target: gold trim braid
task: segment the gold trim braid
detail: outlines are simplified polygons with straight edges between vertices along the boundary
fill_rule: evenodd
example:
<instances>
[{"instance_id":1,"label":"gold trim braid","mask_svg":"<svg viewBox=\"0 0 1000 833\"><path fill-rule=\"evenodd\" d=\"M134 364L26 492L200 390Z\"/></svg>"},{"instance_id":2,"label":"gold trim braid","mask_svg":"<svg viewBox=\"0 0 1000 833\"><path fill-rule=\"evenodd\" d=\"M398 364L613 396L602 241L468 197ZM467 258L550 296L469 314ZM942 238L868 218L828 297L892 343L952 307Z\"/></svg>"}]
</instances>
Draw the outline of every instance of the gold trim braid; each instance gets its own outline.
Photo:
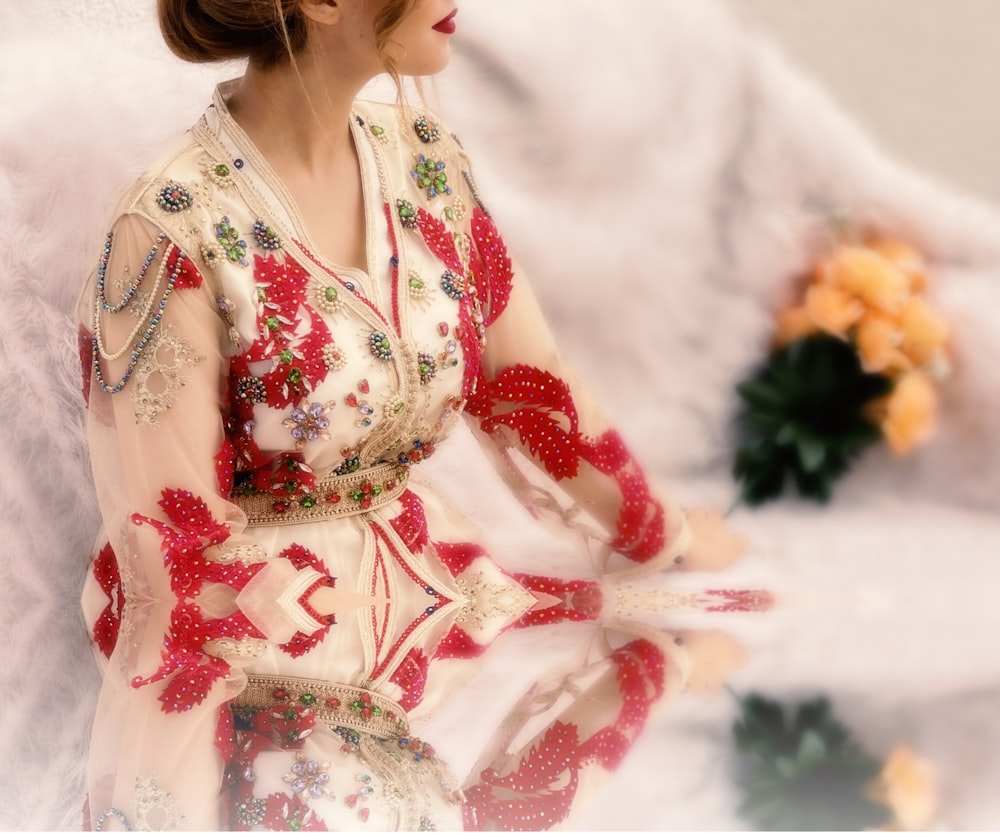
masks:
<instances>
[{"instance_id":1,"label":"gold trim braid","mask_svg":"<svg viewBox=\"0 0 1000 833\"><path fill-rule=\"evenodd\" d=\"M405 491L409 473L409 467L396 463L384 463L351 474L330 476L317 482L313 492L297 499L284 499L269 493L234 494L231 500L245 512L250 527L285 525L312 522L359 514L375 510L395 500Z\"/></svg>"},{"instance_id":2,"label":"gold trim braid","mask_svg":"<svg viewBox=\"0 0 1000 833\"><path fill-rule=\"evenodd\" d=\"M332 728L345 727L381 738L397 740L409 736L409 727L406 713L398 704L384 695L358 687L307 678L287 677L275 675L248 675L246 688L232 702L233 707L260 710L286 708L295 704L309 707L323 723Z\"/></svg>"}]
</instances>

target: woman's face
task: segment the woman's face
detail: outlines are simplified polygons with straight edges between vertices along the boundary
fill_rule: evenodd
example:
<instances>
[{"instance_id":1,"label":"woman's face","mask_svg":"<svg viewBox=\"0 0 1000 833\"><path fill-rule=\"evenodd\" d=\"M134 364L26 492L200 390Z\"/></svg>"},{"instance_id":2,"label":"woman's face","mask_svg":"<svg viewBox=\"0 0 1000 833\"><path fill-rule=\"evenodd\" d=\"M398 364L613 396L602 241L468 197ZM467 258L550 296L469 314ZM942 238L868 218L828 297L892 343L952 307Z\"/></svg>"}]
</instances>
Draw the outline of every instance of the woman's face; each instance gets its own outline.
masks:
<instances>
[{"instance_id":1,"label":"woman's face","mask_svg":"<svg viewBox=\"0 0 1000 833\"><path fill-rule=\"evenodd\" d=\"M450 38L455 29L455 15L457 11L455 0L418 0L391 34L386 54L394 61L400 74L415 76L432 75L444 69L450 59ZM380 8L384 5L384 0L376 0L374 5Z\"/></svg>"}]
</instances>

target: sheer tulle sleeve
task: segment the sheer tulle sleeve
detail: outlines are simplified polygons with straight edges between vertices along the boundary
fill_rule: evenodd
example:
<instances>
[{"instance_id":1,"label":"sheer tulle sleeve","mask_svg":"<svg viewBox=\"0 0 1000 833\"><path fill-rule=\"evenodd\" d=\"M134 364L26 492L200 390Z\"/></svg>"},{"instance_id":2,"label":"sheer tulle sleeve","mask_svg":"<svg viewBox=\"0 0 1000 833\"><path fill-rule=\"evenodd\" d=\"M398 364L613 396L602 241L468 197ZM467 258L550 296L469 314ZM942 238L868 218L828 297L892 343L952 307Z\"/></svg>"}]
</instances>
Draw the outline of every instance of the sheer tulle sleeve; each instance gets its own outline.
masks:
<instances>
[{"instance_id":1,"label":"sheer tulle sleeve","mask_svg":"<svg viewBox=\"0 0 1000 833\"><path fill-rule=\"evenodd\" d=\"M92 467L105 529L84 596L84 608L104 665L105 677L94 725L89 770L90 823L112 830L125 818L136 829L218 829L225 740L229 710L218 708L243 688L240 665L262 653L266 642L285 642L298 632L310 633L323 625L300 604L304 593L323 579L312 567L298 570L286 559L275 558L245 532L246 516L230 501L233 461L224 430L229 338L213 292L191 259L146 219L130 214L118 220L106 243L99 268L80 301L80 332Z\"/></svg>"},{"instance_id":2,"label":"sheer tulle sleeve","mask_svg":"<svg viewBox=\"0 0 1000 833\"><path fill-rule=\"evenodd\" d=\"M619 764L657 703L684 686L690 659L677 636L631 622L617 607L622 580L692 563L694 530L685 513L660 498L628 448L560 358L551 333L529 285L509 255L489 215L479 204L470 218L469 255L485 337L478 378L465 410L472 426L515 494L535 515L552 517L575 532L581 532L591 562L581 564L581 581L518 577L552 598L552 607L526 615L531 621L591 620L595 628L590 655L581 667L560 670L527 692L480 760L466 786L465 824L472 829L547 829L577 819L583 797Z\"/></svg>"}]
</instances>

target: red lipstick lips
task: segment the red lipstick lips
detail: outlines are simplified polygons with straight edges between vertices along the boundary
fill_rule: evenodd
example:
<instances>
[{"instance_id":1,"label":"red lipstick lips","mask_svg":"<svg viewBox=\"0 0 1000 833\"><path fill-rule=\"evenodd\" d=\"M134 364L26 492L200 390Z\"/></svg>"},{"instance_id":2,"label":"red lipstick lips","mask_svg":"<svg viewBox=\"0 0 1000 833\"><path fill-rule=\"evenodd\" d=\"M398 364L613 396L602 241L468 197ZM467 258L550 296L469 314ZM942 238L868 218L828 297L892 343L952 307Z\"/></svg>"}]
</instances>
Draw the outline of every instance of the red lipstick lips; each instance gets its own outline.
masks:
<instances>
[{"instance_id":1,"label":"red lipstick lips","mask_svg":"<svg viewBox=\"0 0 1000 833\"><path fill-rule=\"evenodd\" d=\"M437 23L432 28L435 30L447 34L451 34L455 32L456 28L455 20L454 19L457 14L457 8L447 16Z\"/></svg>"}]
</instances>

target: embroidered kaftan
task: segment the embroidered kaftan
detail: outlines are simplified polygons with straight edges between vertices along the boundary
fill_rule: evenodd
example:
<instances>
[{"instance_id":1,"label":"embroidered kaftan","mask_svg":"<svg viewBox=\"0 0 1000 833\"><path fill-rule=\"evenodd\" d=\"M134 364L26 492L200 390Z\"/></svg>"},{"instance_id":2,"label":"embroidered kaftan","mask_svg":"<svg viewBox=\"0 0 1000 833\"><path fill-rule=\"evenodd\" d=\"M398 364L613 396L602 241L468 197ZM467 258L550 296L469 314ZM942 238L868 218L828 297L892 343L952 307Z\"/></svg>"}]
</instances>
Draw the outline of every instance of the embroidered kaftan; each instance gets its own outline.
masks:
<instances>
[{"instance_id":1,"label":"embroidered kaftan","mask_svg":"<svg viewBox=\"0 0 1000 833\"><path fill-rule=\"evenodd\" d=\"M361 164L367 231L367 270L338 268L319 254L282 183L227 113L225 84L204 116L125 197L81 307L81 338L93 465L105 530L83 601L105 669L89 764L89 822L101 827L235 829L548 827L566 818L582 779L615 766L640 729L652 703L680 684L685 658L670 640L639 634L607 644L604 657L563 684L536 693L521 715L554 713L515 747L516 719L466 784L458 783L428 744L410 735L408 720L431 711L452 692L456 673L507 628L597 617L608 607L608 588L595 581L565 581L503 571L438 497L409 474L464 415L489 447L520 497L605 542L606 570L661 569L686 550L684 515L656 500L630 454L562 367L543 319L478 196L464 152L429 114L358 101L350 128ZM336 600L336 615L323 617L309 601L322 590ZM589 698L555 708L559 693L589 691Z\"/></svg>"}]
</instances>

